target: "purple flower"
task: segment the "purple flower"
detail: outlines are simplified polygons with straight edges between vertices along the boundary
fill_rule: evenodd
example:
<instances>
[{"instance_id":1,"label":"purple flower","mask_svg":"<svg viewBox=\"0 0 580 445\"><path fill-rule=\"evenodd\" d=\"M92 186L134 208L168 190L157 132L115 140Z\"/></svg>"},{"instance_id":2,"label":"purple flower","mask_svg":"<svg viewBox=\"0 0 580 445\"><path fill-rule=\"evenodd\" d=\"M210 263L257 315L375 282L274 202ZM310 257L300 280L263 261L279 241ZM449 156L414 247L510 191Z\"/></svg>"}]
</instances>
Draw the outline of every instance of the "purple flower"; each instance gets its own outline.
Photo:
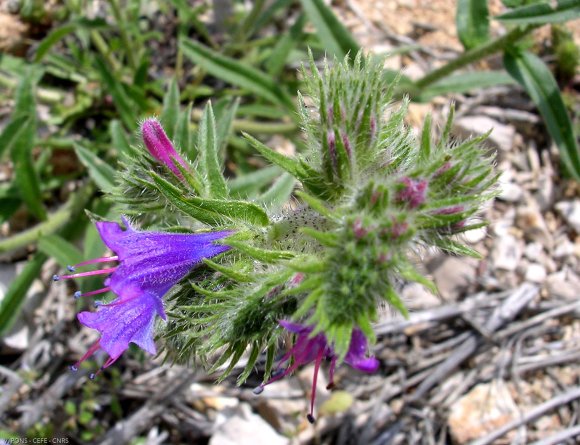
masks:
<instances>
[{"instance_id":1,"label":"purple flower","mask_svg":"<svg viewBox=\"0 0 580 445\"><path fill-rule=\"evenodd\" d=\"M214 243L232 234L231 231L186 234L143 231L134 230L124 217L125 230L116 222L97 222L96 226L103 241L116 255L89 260L67 268L73 273L79 267L99 263L118 262L116 266L93 271L53 277L53 281L103 274L107 275L103 288L85 293L75 292L75 298L94 295L111 291L118 297L108 304L96 303L99 310L95 312L82 312L78 314L79 321L84 325L100 332L100 338L71 369L76 370L81 363L101 348L110 356L101 369L108 367L126 350L131 342L154 355L156 351L152 336L156 314L165 320L162 298L170 288L182 279L205 258L212 257L228 250L228 246Z\"/></svg>"},{"instance_id":2,"label":"purple flower","mask_svg":"<svg viewBox=\"0 0 580 445\"><path fill-rule=\"evenodd\" d=\"M174 173L181 178L182 174L174 162L177 161L180 165L186 169L190 168L184 159L178 154L161 125L155 118L145 119L141 126L141 131L144 143L152 156L160 162L164 164Z\"/></svg>"},{"instance_id":3,"label":"purple flower","mask_svg":"<svg viewBox=\"0 0 580 445\"><path fill-rule=\"evenodd\" d=\"M324 358L330 360L329 381L327 389L331 389L334 385L334 373L337 359L332 346L328 344L326 337L323 332L311 337L313 327L281 320L279 324L288 331L297 335L296 341L290 350L282 357L276 370L269 381L261 385L254 390L254 394L260 394L266 385L278 380L295 371L298 367L314 361L315 365L310 404L310 411L306 418L313 424L315 420L313 415L317 380L321 362ZM350 344L344 361L354 368L367 373L371 373L377 370L379 363L376 358L366 356L368 347L366 338L360 329L355 328L352 333ZM282 364L291 360L292 364L285 369L281 369Z\"/></svg>"},{"instance_id":4,"label":"purple flower","mask_svg":"<svg viewBox=\"0 0 580 445\"><path fill-rule=\"evenodd\" d=\"M405 176L399 183L403 186L397 195L398 201L407 203L410 208L415 208L422 204L425 201L428 183L425 179L413 179Z\"/></svg>"}]
</instances>

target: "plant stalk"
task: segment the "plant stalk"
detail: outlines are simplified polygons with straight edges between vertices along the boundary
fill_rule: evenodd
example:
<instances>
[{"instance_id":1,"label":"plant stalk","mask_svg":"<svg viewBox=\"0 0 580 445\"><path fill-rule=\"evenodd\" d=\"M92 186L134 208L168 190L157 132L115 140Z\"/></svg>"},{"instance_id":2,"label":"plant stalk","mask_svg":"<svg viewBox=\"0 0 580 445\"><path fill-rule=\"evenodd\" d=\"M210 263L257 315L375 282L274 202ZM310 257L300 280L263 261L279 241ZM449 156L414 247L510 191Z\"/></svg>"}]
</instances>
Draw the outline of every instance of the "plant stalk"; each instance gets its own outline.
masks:
<instances>
[{"instance_id":1,"label":"plant stalk","mask_svg":"<svg viewBox=\"0 0 580 445\"><path fill-rule=\"evenodd\" d=\"M528 34L538 26L536 25L529 25L524 27L516 27L503 36L490 41L484 44L470 50L462 54L445 65L431 72L415 82L415 87L420 90L424 89L439 80L449 75L458 69L487 57L501 50L507 46L517 41Z\"/></svg>"}]
</instances>

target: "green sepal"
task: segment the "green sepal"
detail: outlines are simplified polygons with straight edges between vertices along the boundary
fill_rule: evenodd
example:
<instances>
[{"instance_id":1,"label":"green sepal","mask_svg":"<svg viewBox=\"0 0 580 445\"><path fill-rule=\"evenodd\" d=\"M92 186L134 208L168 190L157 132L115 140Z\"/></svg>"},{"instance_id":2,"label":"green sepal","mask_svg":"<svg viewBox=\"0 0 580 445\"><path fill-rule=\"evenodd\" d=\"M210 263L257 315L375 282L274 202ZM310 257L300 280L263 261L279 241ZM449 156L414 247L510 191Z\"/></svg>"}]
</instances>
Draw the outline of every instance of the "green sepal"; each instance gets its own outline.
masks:
<instances>
[{"instance_id":1,"label":"green sepal","mask_svg":"<svg viewBox=\"0 0 580 445\"><path fill-rule=\"evenodd\" d=\"M238 240L228 239L227 244L231 247L248 256L257 260L267 263L274 263L283 260L291 259L295 256L295 252L285 251L277 251L259 248L247 244Z\"/></svg>"},{"instance_id":2,"label":"green sepal","mask_svg":"<svg viewBox=\"0 0 580 445\"><path fill-rule=\"evenodd\" d=\"M226 277L235 281L240 282L254 282L255 278L248 274L219 264L212 261L210 259L204 258L202 261L209 267L218 272L222 274Z\"/></svg>"},{"instance_id":3,"label":"green sepal","mask_svg":"<svg viewBox=\"0 0 580 445\"><path fill-rule=\"evenodd\" d=\"M481 254L475 250L463 244L454 241L447 238L438 238L434 237L434 239L430 240L435 246L449 253L461 256L467 256L478 259L482 259L483 258Z\"/></svg>"},{"instance_id":4,"label":"green sepal","mask_svg":"<svg viewBox=\"0 0 580 445\"><path fill-rule=\"evenodd\" d=\"M408 281L416 282L420 284L429 290L434 294L438 292L435 283L426 277L414 268L413 265L407 262L407 263L398 269L401 277Z\"/></svg>"},{"instance_id":5,"label":"green sepal","mask_svg":"<svg viewBox=\"0 0 580 445\"><path fill-rule=\"evenodd\" d=\"M410 317L408 311L406 307L399 296L396 292L391 286L387 286L385 290L384 299L392 306L402 314L406 318Z\"/></svg>"},{"instance_id":6,"label":"green sepal","mask_svg":"<svg viewBox=\"0 0 580 445\"><path fill-rule=\"evenodd\" d=\"M337 247L339 243L339 238L337 234L329 232L324 232L308 227L301 227L300 232L314 239L319 242L323 245L329 247Z\"/></svg>"},{"instance_id":7,"label":"green sepal","mask_svg":"<svg viewBox=\"0 0 580 445\"><path fill-rule=\"evenodd\" d=\"M331 220L336 220L337 218L327 206L326 206L324 201L317 198L305 192L301 191L296 191L295 194L297 196L307 203L309 207L323 216Z\"/></svg>"}]
</instances>

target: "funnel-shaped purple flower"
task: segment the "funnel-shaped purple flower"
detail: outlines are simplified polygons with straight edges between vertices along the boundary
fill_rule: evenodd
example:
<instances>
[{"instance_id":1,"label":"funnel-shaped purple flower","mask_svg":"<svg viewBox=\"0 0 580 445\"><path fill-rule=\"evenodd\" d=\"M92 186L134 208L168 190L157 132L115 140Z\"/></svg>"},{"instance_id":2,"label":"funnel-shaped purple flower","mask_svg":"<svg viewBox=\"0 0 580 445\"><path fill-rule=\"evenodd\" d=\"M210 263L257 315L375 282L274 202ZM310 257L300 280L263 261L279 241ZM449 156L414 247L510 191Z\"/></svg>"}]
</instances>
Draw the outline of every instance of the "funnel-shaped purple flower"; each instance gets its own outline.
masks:
<instances>
[{"instance_id":1,"label":"funnel-shaped purple flower","mask_svg":"<svg viewBox=\"0 0 580 445\"><path fill-rule=\"evenodd\" d=\"M183 177L181 173L175 162L177 162L186 169L190 168L186 162L177 152L169 139L160 123L155 118L145 119L141 126L141 131L144 143L150 153L155 159L164 164L174 173L179 177Z\"/></svg>"},{"instance_id":2,"label":"funnel-shaped purple flower","mask_svg":"<svg viewBox=\"0 0 580 445\"><path fill-rule=\"evenodd\" d=\"M99 349L106 351L109 356L102 369L111 365L128 347L131 342L148 352L154 354L153 330L156 314L165 319L162 298L170 288L182 279L205 258L212 257L228 250L228 246L214 243L232 234L232 231L222 231L190 234L137 231L130 226L127 220L123 218L126 231L116 222L97 222L96 226L103 241L117 255L112 257L104 257L83 262L75 266L69 266L69 271L74 272L77 267L106 262L118 262L117 266L99 270L52 277L55 281L92 275L107 274L103 288L85 293L75 292L75 298L113 291L118 297L108 304L96 303L100 309L96 312L82 312L77 316L81 323L100 332L101 337L71 369L76 370L81 363Z\"/></svg>"},{"instance_id":3,"label":"funnel-shaped purple flower","mask_svg":"<svg viewBox=\"0 0 580 445\"><path fill-rule=\"evenodd\" d=\"M313 424L315 420L313 415L316 392L317 377L322 359L330 359L329 379L328 390L334 386L334 374L337 358L332 347L327 341L326 336L322 333L312 336L313 327L281 320L279 324L288 331L297 335L294 345L281 359L277 369L269 381L256 388L253 393L260 394L266 385L278 380L295 371L298 367L314 361L315 365L310 404L310 411L306 418ZM368 348L367 339L360 329L355 328L352 333L350 344L344 361L352 367L363 372L370 373L377 371L380 362L375 358L366 356ZM280 367L289 360L293 359L292 364L285 369Z\"/></svg>"}]
</instances>

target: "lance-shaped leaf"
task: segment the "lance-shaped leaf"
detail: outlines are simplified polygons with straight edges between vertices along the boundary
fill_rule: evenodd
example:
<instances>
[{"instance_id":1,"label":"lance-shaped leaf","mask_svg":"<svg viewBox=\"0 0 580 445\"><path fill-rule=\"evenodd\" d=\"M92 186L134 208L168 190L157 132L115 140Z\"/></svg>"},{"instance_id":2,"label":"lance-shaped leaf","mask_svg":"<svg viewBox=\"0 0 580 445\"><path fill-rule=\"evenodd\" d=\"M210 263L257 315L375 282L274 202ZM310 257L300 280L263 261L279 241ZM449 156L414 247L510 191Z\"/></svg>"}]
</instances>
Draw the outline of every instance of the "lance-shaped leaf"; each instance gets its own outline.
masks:
<instances>
[{"instance_id":1,"label":"lance-shaped leaf","mask_svg":"<svg viewBox=\"0 0 580 445\"><path fill-rule=\"evenodd\" d=\"M74 147L78 158L87 169L91 178L103 192L110 192L113 190L115 183L115 170L107 163L91 151L88 149L76 143Z\"/></svg>"},{"instance_id":2,"label":"lance-shaped leaf","mask_svg":"<svg viewBox=\"0 0 580 445\"><path fill-rule=\"evenodd\" d=\"M172 204L178 209L184 213L200 221L210 225L220 225L225 223L229 220L236 220L260 226L265 226L269 224L269 220L266 213L259 207L255 204L244 201L224 200L193 197L185 197L180 189L158 175L152 172L150 175L160 191L168 200Z\"/></svg>"},{"instance_id":3,"label":"lance-shaped leaf","mask_svg":"<svg viewBox=\"0 0 580 445\"><path fill-rule=\"evenodd\" d=\"M180 93L176 78L174 77L171 81L167 92L164 97L162 111L160 117L160 121L169 139L174 140L180 109Z\"/></svg>"},{"instance_id":4,"label":"lance-shaped leaf","mask_svg":"<svg viewBox=\"0 0 580 445\"><path fill-rule=\"evenodd\" d=\"M458 35L462 43L466 49L471 49L483 43L489 39L489 25L487 0L458 0L457 6L456 21Z\"/></svg>"},{"instance_id":5,"label":"lance-shaped leaf","mask_svg":"<svg viewBox=\"0 0 580 445\"><path fill-rule=\"evenodd\" d=\"M504 56L504 64L508 72L523 86L538 108L544 120L550 134L559 149L563 163L570 175L580 181L580 151L574 134L574 130L557 84L549 69L538 57L527 51L519 50L507 52Z\"/></svg>"},{"instance_id":6,"label":"lance-shaped leaf","mask_svg":"<svg viewBox=\"0 0 580 445\"><path fill-rule=\"evenodd\" d=\"M577 0L558 0L554 8L551 7L550 3L544 1L520 7L496 17L495 18L505 23L523 25L540 25L550 23L559 23L580 18L580 2Z\"/></svg>"},{"instance_id":7,"label":"lance-shaped leaf","mask_svg":"<svg viewBox=\"0 0 580 445\"><path fill-rule=\"evenodd\" d=\"M292 99L279 86L271 77L260 71L250 66L228 57L224 56L197 42L187 39L183 39L180 43L182 49L185 55L200 66L200 67L216 77L234 85L244 88L271 102L277 103L293 110L294 106Z\"/></svg>"},{"instance_id":8,"label":"lance-shaped leaf","mask_svg":"<svg viewBox=\"0 0 580 445\"><path fill-rule=\"evenodd\" d=\"M213 198L222 198L228 196L227 186L222 173L222 164L219 159L218 154L218 144L216 132L216 125L211 103L208 102L203 113L198 132L198 145L199 167L200 173L207 179L206 191L206 195Z\"/></svg>"},{"instance_id":9,"label":"lance-shaped leaf","mask_svg":"<svg viewBox=\"0 0 580 445\"><path fill-rule=\"evenodd\" d=\"M352 56L358 53L360 47L354 38L336 16L332 10L321 0L301 0L302 5L309 19L314 25L321 42L331 56L335 56L341 60L348 54Z\"/></svg>"}]
</instances>

